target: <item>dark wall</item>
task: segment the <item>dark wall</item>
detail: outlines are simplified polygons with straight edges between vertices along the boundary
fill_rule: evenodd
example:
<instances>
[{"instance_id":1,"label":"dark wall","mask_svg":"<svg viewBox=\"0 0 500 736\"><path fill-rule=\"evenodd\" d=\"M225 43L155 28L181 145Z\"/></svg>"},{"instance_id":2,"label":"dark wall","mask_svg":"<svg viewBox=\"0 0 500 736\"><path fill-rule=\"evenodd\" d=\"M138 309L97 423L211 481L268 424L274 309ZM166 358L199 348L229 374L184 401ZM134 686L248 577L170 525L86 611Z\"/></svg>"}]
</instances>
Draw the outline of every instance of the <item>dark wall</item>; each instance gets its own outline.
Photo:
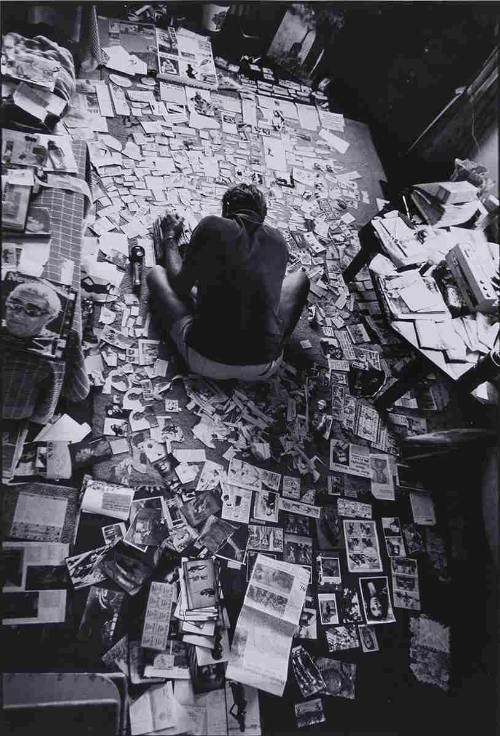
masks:
<instances>
[{"instance_id":1,"label":"dark wall","mask_svg":"<svg viewBox=\"0 0 500 736\"><path fill-rule=\"evenodd\" d=\"M394 3L332 3L333 8L344 12L344 26L329 42L319 73L335 79L329 93L334 105L344 109L345 114L364 120L370 124L388 174L395 179L411 176L403 154L433 119L454 96L455 89L470 83L495 46L498 27L498 4L477 2L455 3L398 2Z\"/></svg>"}]
</instances>

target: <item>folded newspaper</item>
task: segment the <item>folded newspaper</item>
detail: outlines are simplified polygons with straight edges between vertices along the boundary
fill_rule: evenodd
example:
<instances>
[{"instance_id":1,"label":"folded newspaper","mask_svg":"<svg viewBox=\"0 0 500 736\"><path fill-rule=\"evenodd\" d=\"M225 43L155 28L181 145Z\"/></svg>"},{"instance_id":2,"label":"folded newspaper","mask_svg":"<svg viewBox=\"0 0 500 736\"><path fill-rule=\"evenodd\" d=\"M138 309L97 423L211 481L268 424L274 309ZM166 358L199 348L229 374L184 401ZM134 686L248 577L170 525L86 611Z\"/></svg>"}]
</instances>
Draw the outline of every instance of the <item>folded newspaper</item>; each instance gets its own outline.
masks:
<instances>
[{"instance_id":1,"label":"folded newspaper","mask_svg":"<svg viewBox=\"0 0 500 736\"><path fill-rule=\"evenodd\" d=\"M309 576L309 572L301 566L272 559L259 554L252 573L234 634L231 651L231 657L226 674L227 678L265 691L278 696L282 696L287 679L289 655L293 636L297 628L305 599Z\"/></svg>"}]
</instances>

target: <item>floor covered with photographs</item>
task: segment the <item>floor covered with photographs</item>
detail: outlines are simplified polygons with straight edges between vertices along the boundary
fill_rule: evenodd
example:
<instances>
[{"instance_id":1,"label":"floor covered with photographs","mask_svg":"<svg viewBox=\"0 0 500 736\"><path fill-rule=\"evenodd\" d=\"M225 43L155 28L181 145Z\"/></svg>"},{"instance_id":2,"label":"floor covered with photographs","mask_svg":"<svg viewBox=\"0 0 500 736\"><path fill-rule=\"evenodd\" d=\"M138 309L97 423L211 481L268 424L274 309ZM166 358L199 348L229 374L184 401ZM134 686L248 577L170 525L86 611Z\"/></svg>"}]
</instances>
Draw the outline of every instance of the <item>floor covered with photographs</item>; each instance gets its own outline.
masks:
<instances>
[{"instance_id":1,"label":"floor covered with photographs","mask_svg":"<svg viewBox=\"0 0 500 736\"><path fill-rule=\"evenodd\" d=\"M495 715L495 652L490 640L496 627L494 567L484 533L479 480L480 448L407 463L399 447L404 438L444 429L485 426L483 409L435 372L385 413L374 409L368 379L396 375L410 348L386 326L367 269L346 287L341 273L359 250L358 231L381 207L383 170L366 126L308 102L302 85L274 79L271 91L231 69L218 69L219 81L227 76L240 86L216 91L156 80L155 74L129 74L104 68L76 82L77 91L62 122L70 157L79 141L86 141L91 167L90 186L95 208L88 213L81 260L95 287L82 291L83 359L91 390L88 399L77 403L63 397L41 437L31 430L12 485L4 485L8 626L4 626L2 652L7 672L121 672L125 677L130 717L123 733L287 735L318 732L345 736L493 732ZM185 223L184 246L201 217L220 213L223 192L237 181L256 182L267 198L269 224L284 233L290 252L288 271L304 268L313 282L308 305L285 351L282 367L271 380L255 384L209 381L191 373L151 316L145 273L154 263L153 222L167 211L182 214ZM140 291L133 290L127 255L134 244L147 252ZM96 289L99 279L114 288Z\"/></svg>"}]
</instances>

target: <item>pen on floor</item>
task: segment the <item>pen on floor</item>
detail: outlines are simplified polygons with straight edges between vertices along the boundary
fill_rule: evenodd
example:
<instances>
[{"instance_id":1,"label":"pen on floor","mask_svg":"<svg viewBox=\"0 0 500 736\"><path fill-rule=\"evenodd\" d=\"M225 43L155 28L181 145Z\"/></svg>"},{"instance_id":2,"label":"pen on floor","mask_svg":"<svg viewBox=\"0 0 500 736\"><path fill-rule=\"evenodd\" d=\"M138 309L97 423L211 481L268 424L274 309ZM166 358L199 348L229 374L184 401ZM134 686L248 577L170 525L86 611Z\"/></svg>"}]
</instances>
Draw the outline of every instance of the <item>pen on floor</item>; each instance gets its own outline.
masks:
<instances>
[{"instance_id":1,"label":"pen on floor","mask_svg":"<svg viewBox=\"0 0 500 736\"><path fill-rule=\"evenodd\" d=\"M407 217L410 219L410 215L406 199L404 195L402 195L402 199Z\"/></svg>"}]
</instances>

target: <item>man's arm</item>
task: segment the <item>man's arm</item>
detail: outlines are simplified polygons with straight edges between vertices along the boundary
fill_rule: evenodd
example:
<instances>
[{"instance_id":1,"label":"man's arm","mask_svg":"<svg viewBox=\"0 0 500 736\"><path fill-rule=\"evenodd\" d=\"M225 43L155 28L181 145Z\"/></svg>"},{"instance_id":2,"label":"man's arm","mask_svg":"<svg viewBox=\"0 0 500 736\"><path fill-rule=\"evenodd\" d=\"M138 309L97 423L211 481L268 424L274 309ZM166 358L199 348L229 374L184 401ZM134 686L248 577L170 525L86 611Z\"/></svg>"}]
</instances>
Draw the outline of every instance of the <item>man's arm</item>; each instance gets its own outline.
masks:
<instances>
[{"instance_id":1,"label":"man's arm","mask_svg":"<svg viewBox=\"0 0 500 736\"><path fill-rule=\"evenodd\" d=\"M176 293L182 298L186 298L190 296L192 289L199 277L199 248L200 242L198 236L199 225L192 234L191 240L188 246L185 259L182 261L178 248L178 242L181 230L178 226L176 230L172 224L165 229L164 246L164 264L169 282Z\"/></svg>"},{"instance_id":2,"label":"man's arm","mask_svg":"<svg viewBox=\"0 0 500 736\"><path fill-rule=\"evenodd\" d=\"M181 258L178 247L179 239L182 233L183 227L183 220L176 215L167 215L161 222L160 226L162 235L163 265L166 271L168 280L173 289L180 297L185 298L189 295L195 280L192 270L186 268Z\"/></svg>"}]
</instances>

